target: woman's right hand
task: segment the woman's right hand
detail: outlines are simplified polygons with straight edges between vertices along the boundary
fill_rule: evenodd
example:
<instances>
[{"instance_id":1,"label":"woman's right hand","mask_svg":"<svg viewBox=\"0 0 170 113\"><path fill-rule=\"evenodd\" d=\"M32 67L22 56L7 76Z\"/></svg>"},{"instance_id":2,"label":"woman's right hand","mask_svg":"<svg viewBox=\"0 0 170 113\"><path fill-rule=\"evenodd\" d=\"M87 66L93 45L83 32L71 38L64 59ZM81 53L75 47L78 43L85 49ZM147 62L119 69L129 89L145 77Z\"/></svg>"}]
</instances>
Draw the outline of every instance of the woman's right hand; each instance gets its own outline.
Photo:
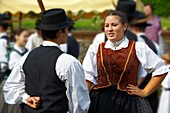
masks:
<instances>
[{"instance_id":1,"label":"woman's right hand","mask_svg":"<svg viewBox=\"0 0 170 113\"><path fill-rule=\"evenodd\" d=\"M87 80L86 79L86 84L88 88L89 92L91 90L93 83Z\"/></svg>"}]
</instances>

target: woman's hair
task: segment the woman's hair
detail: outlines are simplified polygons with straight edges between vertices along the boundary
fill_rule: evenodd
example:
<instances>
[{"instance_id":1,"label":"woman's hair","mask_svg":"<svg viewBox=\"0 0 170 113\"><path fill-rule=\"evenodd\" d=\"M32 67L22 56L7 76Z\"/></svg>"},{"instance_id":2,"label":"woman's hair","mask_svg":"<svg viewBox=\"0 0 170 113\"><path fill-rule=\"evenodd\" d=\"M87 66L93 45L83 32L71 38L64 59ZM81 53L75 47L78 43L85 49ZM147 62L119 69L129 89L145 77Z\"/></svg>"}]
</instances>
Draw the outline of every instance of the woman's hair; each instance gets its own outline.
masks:
<instances>
[{"instance_id":1,"label":"woman's hair","mask_svg":"<svg viewBox=\"0 0 170 113\"><path fill-rule=\"evenodd\" d=\"M0 24L3 28L5 31L6 31L9 25L10 24L3 23L5 24Z\"/></svg>"},{"instance_id":2,"label":"woman's hair","mask_svg":"<svg viewBox=\"0 0 170 113\"><path fill-rule=\"evenodd\" d=\"M27 31L27 29L21 28L17 29L14 31L14 36L18 35L19 36L23 31Z\"/></svg>"},{"instance_id":3,"label":"woman's hair","mask_svg":"<svg viewBox=\"0 0 170 113\"><path fill-rule=\"evenodd\" d=\"M16 36L22 35L20 34L24 31L28 31L26 30L28 29L21 28L14 30L14 32L12 34L13 40L16 41L15 36L18 35Z\"/></svg>"},{"instance_id":4,"label":"woman's hair","mask_svg":"<svg viewBox=\"0 0 170 113\"><path fill-rule=\"evenodd\" d=\"M149 2L148 2L143 5L145 6L150 6L151 10L154 11L154 9L153 5Z\"/></svg>"},{"instance_id":5,"label":"woman's hair","mask_svg":"<svg viewBox=\"0 0 170 113\"><path fill-rule=\"evenodd\" d=\"M128 21L126 14L120 11L114 10L110 10L106 15L104 21L104 23L107 16L119 16L120 17L120 21L123 25L129 22Z\"/></svg>"},{"instance_id":6,"label":"woman's hair","mask_svg":"<svg viewBox=\"0 0 170 113\"><path fill-rule=\"evenodd\" d=\"M170 53L166 53L162 55L162 59L167 63L165 64L170 64Z\"/></svg>"}]
</instances>

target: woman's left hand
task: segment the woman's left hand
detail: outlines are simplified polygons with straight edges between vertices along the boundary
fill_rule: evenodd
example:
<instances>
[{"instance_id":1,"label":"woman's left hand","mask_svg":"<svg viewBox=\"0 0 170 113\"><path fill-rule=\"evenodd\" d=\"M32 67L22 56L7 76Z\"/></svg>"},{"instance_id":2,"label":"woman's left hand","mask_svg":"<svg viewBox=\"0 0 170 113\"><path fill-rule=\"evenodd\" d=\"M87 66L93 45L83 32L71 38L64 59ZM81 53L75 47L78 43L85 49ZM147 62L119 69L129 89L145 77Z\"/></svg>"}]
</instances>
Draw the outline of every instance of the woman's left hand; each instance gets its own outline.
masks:
<instances>
[{"instance_id":1,"label":"woman's left hand","mask_svg":"<svg viewBox=\"0 0 170 113\"><path fill-rule=\"evenodd\" d=\"M138 88L138 87L131 84L128 84L127 89L127 93L131 95L136 95L142 97L146 97L145 91Z\"/></svg>"}]
</instances>

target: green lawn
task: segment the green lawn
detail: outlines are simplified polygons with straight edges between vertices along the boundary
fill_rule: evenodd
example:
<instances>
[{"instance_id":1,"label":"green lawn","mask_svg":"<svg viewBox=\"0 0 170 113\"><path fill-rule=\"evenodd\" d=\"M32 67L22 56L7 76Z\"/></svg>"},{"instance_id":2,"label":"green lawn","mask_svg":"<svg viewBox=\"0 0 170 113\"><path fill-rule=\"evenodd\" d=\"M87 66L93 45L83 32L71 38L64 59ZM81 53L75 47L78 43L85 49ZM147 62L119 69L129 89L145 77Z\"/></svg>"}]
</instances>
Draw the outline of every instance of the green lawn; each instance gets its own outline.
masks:
<instances>
[{"instance_id":1,"label":"green lawn","mask_svg":"<svg viewBox=\"0 0 170 113\"><path fill-rule=\"evenodd\" d=\"M90 19L80 19L76 21L74 25L76 31L77 30L91 30L89 31L94 30L101 30L101 25L103 21L103 19L99 19L98 17L94 17ZM25 19L22 23L22 27L27 29L31 31L32 30L35 28L35 23L36 19ZM165 29L170 28L170 17L168 18L163 18L162 16L161 21L163 28L163 30L167 30ZM14 23L13 25L15 30L16 27L17 29L18 27L18 23Z\"/></svg>"}]
</instances>

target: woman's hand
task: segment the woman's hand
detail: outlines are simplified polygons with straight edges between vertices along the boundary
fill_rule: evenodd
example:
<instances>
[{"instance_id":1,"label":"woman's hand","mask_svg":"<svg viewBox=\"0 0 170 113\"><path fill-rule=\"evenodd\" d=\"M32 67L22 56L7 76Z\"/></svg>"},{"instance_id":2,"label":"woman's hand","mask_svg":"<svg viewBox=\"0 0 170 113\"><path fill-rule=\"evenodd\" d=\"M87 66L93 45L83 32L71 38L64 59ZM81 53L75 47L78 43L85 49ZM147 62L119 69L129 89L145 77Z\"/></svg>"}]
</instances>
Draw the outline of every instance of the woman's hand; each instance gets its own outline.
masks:
<instances>
[{"instance_id":1,"label":"woman's hand","mask_svg":"<svg viewBox=\"0 0 170 113\"><path fill-rule=\"evenodd\" d=\"M90 91L93 84L91 83L93 82L91 82L87 80L86 79L86 84L87 86L89 91Z\"/></svg>"},{"instance_id":2,"label":"woman's hand","mask_svg":"<svg viewBox=\"0 0 170 113\"><path fill-rule=\"evenodd\" d=\"M139 89L138 87L130 84L128 84L127 89L127 93L131 95L136 95L142 97L146 97L147 96L144 90Z\"/></svg>"},{"instance_id":3,"label":"woman's hand","mask_svg":"<svg viewBox=\"0 0 170 113\"><path fill-rule=\"evenodd\" d=\"M26 101L26 103L29 107L34 108L38 108L40 105L40 97L29 97Z\"/></svg>"}]
</instances>

